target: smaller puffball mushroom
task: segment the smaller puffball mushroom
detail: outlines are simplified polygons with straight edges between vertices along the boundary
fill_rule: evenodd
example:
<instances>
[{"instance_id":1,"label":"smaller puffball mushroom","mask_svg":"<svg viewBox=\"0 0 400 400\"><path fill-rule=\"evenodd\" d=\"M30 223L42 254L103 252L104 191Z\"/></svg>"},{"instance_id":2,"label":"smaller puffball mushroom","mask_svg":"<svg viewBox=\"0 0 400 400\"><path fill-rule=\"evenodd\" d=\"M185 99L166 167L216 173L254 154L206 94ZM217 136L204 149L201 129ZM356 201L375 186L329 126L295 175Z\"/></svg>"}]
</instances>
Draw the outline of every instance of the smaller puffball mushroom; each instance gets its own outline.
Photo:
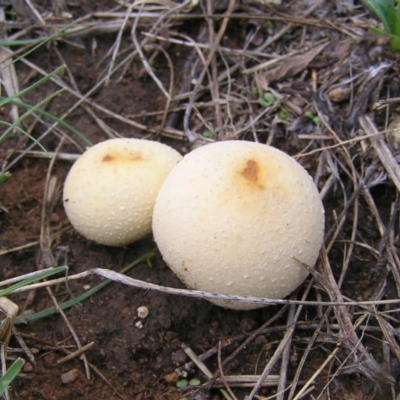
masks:
<instances>
[{"instance_id":1,"label":"smaller puffball mushroom","mask_svg":"<svg viewBox=\"0 0 400 400\"><path fill-rule=\"evenodd\" d=\"M71 223L77 231L87 238L101 244L113 246L123 246L141 238L150 233L153 208L157 194L164 180L170 171L182 157L178 152L166 145L152 141L128 138L120 138L105 141L97 144L87 150L73 165L67 177L64 185L63 202L66 213Z\"/></svg>"},{"instance_id":2,"label":"smaller puffball mushroom","mask_svg":"<svg viewBox=\"0 0 400 400\"><path fill-rule=\"evenodd\" d=\"M281 151L267 145L243 141L224 141L203 146L186 155L173 169L164 182L157 197L153 215L153 235L165 262L189 288L218 294L273 298L282 298L288 295L302 283L308 274L302 263L314 266L323 240L324 222L324 209L317 189L311 177L303 167L291 157ZM211 300L216 304L235 309L253 309L261 306L244 302Z\"/></svg>"}]
</instances>

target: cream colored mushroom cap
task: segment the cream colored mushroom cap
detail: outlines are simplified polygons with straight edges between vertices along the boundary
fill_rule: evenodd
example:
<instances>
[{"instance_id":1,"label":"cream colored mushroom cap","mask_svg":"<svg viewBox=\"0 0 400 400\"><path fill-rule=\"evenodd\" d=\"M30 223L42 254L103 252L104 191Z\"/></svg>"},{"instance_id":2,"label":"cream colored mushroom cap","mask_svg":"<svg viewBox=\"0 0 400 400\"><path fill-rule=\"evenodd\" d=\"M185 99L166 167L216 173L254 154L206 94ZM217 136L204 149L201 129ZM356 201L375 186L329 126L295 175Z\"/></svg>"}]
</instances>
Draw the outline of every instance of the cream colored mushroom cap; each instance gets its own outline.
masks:
<instances>
[{"instance_id":1,"label":"cream colored mushroom cap","mask_svg":"<svg viewBox=\"0 0 400 400\"><path fill-rule=\"evenodd\" d=\"M164 180L170 171L182 157L178 152L166 145L157 142L130 138L108 140L97 144L86 151L73 165L67 177L64 185L63 202L66 213L74 228L85 237L101 244L116 246L123 246L141 238L150 233L153 208L157 194Z\"/></svg>"},{"instance_id":2,"label":"cream colored mushroom cap","mask_svg":"<svg viewBox=\"0 0 400 400\"><path fill-rule=\"evenodd\" d=\"M307 171L290 156L270 146L246 141L225 141L203 146L186 155L167 177L158 195L153 215L153 232L155 240L166 263L189 288L210 292L229 295L280 298L287 296L303 282L309 273L296 259L312 267L315 263L323 240L324 222L324 209L316 187ZM235 309L249 309L261 307L253 304L225 301L212 301L216 304Z\"/></svg>"}]
</instances>

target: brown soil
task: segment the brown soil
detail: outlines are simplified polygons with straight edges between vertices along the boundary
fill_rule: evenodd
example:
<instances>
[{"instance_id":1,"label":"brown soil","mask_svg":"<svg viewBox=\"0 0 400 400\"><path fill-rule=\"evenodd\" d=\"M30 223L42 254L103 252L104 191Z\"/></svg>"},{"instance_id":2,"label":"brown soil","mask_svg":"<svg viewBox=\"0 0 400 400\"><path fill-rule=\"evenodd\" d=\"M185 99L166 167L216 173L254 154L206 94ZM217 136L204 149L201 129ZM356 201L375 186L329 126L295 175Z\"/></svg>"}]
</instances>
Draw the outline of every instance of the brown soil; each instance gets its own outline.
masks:
<instances>
[{"instance_id":1,"label":"brown soil","mask_svg":"<svg viewBox=\"0 0 400 400\"><path fill-rule=\"evenodd\" d=\"M260 375L287 331L288 308L277 305L247 312L222 309L204 300L147 291L113 282L85 302L64 311L82 346L94 343L85 353L92 368L88 377L80 357L59 364L59 360L78 347L64 319L58 314L30 322L16 324L8 349L10 360L20 355L27 361L22 372L13 382L10 394L17 399L135 399L223 399L220 391L212 384L203 388L177 389L175 370L190 360L182 349L184 343L198 356L221 345L221 359L225 359L236 350L241 349L223 369L225 375ZM331 127L345 140L352 138L347 127L371 110L371 102L363 103L363 96L398 97L397 62L366 34L353 41L338 28L352 28L351 17L361 13L360 9L340 13L337 8L326 4L302 19L294 19L311 2L284 2L277 13L273 8L245 4L234 12L253 13L254 18L238 19L229 23L220 46L241 50L251 29L258 27L249 49L256 49L259 40L289 27L282 40L273 44L271 53L282 55L282 49L300 48L298 41L303 40L305 49L313 42L328 40L328 46L317 58L298 60L295 73L280 71L282 77L277 83L271 78L271 87L285 99L293 98L292 106L315 112L314 105L326 115ZM18 151L26 149L32 142L15 133L0 145L0 158L4 167L17 160L11 167L12 178L0 186L0 281L51 266L68 265L70 275L94 268L120 270L156 246L150 237L123 248L112 248L89 242L72 229L63 210L61 198L62 185L72 163L58 158L52 166L49 160L26 155L17 161ZM126 70L115 73L107 84L103 84L88 98L114 114L92 107L97 116L108 128L104 129L80 106L64 119L94 143L108 139L106 129L124 137L152 138L171 145L184 155L192 148L184 133L182 109L171 117L170 131L164 127L165 98L137 57L125 63ZM391 399L397 397L400 389L353 369L346 371L346 361L351 358L344 333L336 328L337 316L333 314L317 335L310 351L307 347L327 307L306 306L301 311L286 360L288 381L293 379L305 350L310 352L300 376L297 392L335 349L339 347L335 360L323 367L306 398L341 399ZM358 219L357 236L351 237L355 208L347 208L347 218L328 255L335 278L339 279L347 250L342 243L363 242L353 250L341 290L343 295L355 300L370 300L383 285L384 299L397 299L396 277L387 268L385 252L374 259L368 246L377 250L383 242L369 203L361 196L357 205ZM60 75L76 92L87 93L106 73L118 31L109 32L101 25L89 33L49 43L26 57L30 62L48 72L65 63L69 68ZM317 85L321 88L333 76L348 77L352 54L359 54L357 71L366 70L376 62L372 50L381 51L377 56L392 63L391 70L373 87L384 87L364 93L366 82L359 78L354 89L356 97L351 104L348 96L332 110L312 92L313 72L318 72ZM295 114L289 109L289 119L277 119L278 108L275 113L267 112L257 124L258 140L265 142L273 130L272 144L292 155L317 149L323 141L309 145L304 135L316 133L327 135L327 130L317 131L310 118ZM394 354L396 346L389 346L375 319L369 316L360 323L367 329L357 331L368 351L385 370L398 381L400 373L399 354ZM340 171L340 181L324 199L328 232L337 226L337 219L354 189L343 155L331 152ZM184 288L156 252L151 265L143 261L128 273L130 277L169 287ZM187 61L193 54L188 47L158 42L167 53L175 70L173 93L177 95L185 84ZM87 144L58 127L40 141L47 150L80 154ZM399 195L389 178L382 183L371 188L370 194L385 225L389 227L392 205ZM34 313L54 305L46 289L9 295L20 306L20 313ZM162 31L167 39L177 32L197 39L207 20L189 16L204 12L198 7L186 14L186 18ZM240 103L232 119L242 139L253 140L252 128L244 129L250 113L254 119L263 109L249 91L250 111ZM82 1L65 9L75 21L98 11L111 12L118 3ZM77 102L77 97L66 91L50 102L45 110L59 116ZM166 88L169 84L170 64L161 51L153 61L153 69ZM16 67L21 88L27 87L41 76L29 65L19 62ZM58 85L49 82L23 97L24 102L34 104L54 92ZM358 172L363 173L361 165L373 164L376 156L349 146L349 153ZM201 133L214 123L215 107L210 104L201 111L208 125L193 116L189 122ZM104 280L93 276L71 282L70 289L76 297ZM319 173L320 152L298 159L313 176ZM49 172L56 181L56 189L50 206L44 210L44 198ZM248 85L254 76L233 72L232 93ZM128 29L122 36L117 63L133 50ZM398 341L399 315L394 306L385 306L387 311L392 308L390 323L394 343ZM314 282L308 300L329 300L321 284ZM71 298L64 284L52 288L59 304ZM187 372L188 379L197 378L203 383L208 381L197 366L192 365ZM259 398L275 398L278 388L276 384L259 390ZM49 120L32 125L32 137L39 138L49 125ZM217 352L204 362L213 374L219 370ZM137 307L148 306L149 315L138 328ZM211 132L211 140L231 138L226 125L220 133ZM232 387L236 399L244 399L252 389ZM391 226L392 246L398 245L398 219ZM354 325L365 309L349 307ZM271 319L275 319L242 348L244 341ZM19 30L29 25L26 16L18 14ZM149 130L141 130L116 116L147 126ZM311 278L291 297L300 299ZM34 363L22 350L22 339L34 357ZM222 1L217 3L215 13L222 13L228 5ZM272 16L270 25L256 17L261 13ZM325 19L337 24L335 29L319 26ZM228 60L244 67L244 62L238 54ZM383 125L385 115L375 112L375 123ZM325 170L319 183L321 190L330 176ZM55 2L37 10L43 15L54 7ZM67 372L75 376L70 383L63 383L62 378ZM92 15L93 26L108 21ZM9 107L1 110L3 120L9 120ZM207 94L197 101L210 102L213 98ZM50 23L63 22L59 12ZM279 362L270 373L281 374ZM31 117L25 128L34 123ZM171 109L180 104L171 102ZM38 35L33 31L26 37Z\"/></svg>"}]
</instances>

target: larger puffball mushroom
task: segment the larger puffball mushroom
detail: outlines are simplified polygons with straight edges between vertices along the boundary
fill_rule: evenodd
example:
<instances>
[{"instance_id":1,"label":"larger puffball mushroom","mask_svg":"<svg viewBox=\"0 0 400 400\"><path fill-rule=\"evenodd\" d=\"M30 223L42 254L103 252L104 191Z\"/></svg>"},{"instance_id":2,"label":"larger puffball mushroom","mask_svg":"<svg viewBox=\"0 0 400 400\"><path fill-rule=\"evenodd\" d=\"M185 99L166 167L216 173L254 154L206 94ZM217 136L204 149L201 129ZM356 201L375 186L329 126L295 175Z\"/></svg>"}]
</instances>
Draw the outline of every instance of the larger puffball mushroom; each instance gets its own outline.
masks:
<instances>
[{"instance_id":1,"label":"larger puffball mushroom","mask_svg":"<svg viewBox=\"0 0 400 400\"><path fill-rule=\"evenodd\" d=\"M288 295L302 283L309 273L301 263L314 266L323 241L324 221L324 209L316 187L307 171L290 156L270 146L246 141L226 141L203 146L186 155L167 177L159 192L153 212L153 235L165 262L188 287L208 292L228 295L262 297L279 299ZM260 307L260 305L230 301L212 300L216 304L235 309L250 309Z\"/></svg>"},{"instance_id":2,"label":"larger puffball mushroom","mask_svg":"<svg viewBox=\"0 0 400 400\"><path fill-rule=\"evenodd\" d=\"M166 145L157 142L130 138L122 138L108 140L97 144L87 150L73 165L67 177L64 185L63 202L66 213L74 228L85 237L98 243L113 246L123 246L141 238L150 233L153 208L157 194L164 180L174 166L182 157L178 152Z\"/></svg>"}]
</instances>

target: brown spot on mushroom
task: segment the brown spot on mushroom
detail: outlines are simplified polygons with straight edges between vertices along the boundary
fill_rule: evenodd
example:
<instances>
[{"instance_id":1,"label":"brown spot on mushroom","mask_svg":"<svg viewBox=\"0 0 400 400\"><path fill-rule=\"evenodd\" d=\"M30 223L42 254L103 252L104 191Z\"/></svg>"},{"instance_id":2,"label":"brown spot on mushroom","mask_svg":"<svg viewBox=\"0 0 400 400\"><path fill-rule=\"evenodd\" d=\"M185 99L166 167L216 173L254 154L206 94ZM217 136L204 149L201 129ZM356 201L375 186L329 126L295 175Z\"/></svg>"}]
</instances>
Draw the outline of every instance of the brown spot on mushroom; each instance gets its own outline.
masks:
<instances>
[{"instance_id":1,"label":"brown spot on mushroom","mask_svg":"<svg viewBox=\"0 0 400 400\"><path fill-rule=\"evenodd\" d=\"M104 162L108 162L113 160L113 157L108 154L107 155L103 157L102 161Z\"/></svg>"},{"instance_id":2,"label":"brown spot on mushroom","mask_svg":"<svg viewBox=\"0 0 400 400\"><path fill-rule=\"evenodd\" d=\"M138 152L120 152L112 154L108 153L104 156L103 155L102 161L103 163L120 162L130 162L143 161L144 159L142 153Z\"/></svg>"},{"instance_id":3,"label":"brown spot on mushroom","mask_svg":"<svg viewBox=\"0 0 400 400\"><path fill-rule=\"evenodd\" d=\"M263 184L262 168L259 162L251 158L245 161L245 166L240 167L239 173L243 179L244 178L246 183L256 187L258 190L264 190L265 188Z\"/></svg>"},{"instance_id":4,"label":"brown spot on mushroom","mask_svg":"<svg viewBox=\"0 0 400 400\"><path fill-rule=\"evenodd\" d=\"M251 159L247 161L247 165L242 172L242 174L246 179L254 181L257 181L258 177L258 167L259 169L257 162Z\"/></svg>"}]
</instances>

